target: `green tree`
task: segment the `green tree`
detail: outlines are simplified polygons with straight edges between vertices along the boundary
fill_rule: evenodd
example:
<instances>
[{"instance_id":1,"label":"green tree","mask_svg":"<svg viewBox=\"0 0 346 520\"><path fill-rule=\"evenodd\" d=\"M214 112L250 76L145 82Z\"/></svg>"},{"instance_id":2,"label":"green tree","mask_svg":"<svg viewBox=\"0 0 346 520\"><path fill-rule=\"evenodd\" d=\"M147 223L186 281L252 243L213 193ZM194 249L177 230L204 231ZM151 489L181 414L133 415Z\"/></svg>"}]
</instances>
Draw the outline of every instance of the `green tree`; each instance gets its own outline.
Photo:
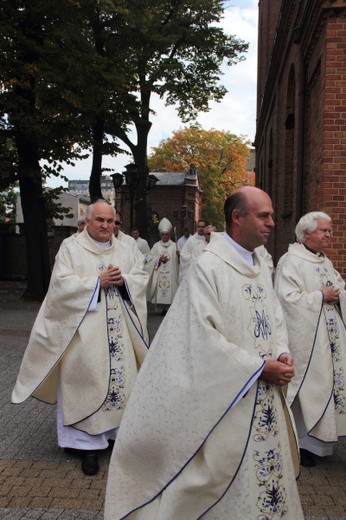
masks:
<instances>
[{"instance_id":1,"label":"green tree","mask_svg":"<svg viewBox=\"0 0 346 520\"><path fill-rule=\"evenodd\" d=\"M186 172L192 163L197 169L200 187L203 191L203 217L210 223L214 224L219 230L223 229L224 222L223 207L226 197L237 188L243 185L254 183L254 175L247 172L246 163L250 153L250 142L246 139L232 134L226 131L214 130L204 130L198 125L192 125L186 128L175 131L171 137L161 142L159 146L155 147L149 158L149 166L151 171L171 171Z\"/></svg>"},{"instance_id":2,"label":"green tree","mask_svg":"<svg viewBox=\"0 0 346 520\"><path fill-rule=\"evenodd\" d=\"M93 128L94 158L90 190L91 198L98 198L98 178L102 172L101 164L105 149L104 144L107 135L120 140L131 152L136 169L135 221L143 236L147 236L149 220L148 216L147 179L149 171L147 162L148 136L151 128L152 104L153 94L165 100L166 105L176 105L179 116L185 121L194 120L198 112L207 111L211 100L221 101L226 91L225 87L220 83L221 65L226 61L230 66L242 60L249 45L233 36L226 35L219 24L223 14L223 2L219 0L168 1L136 0L124 3L113 0L90 2L88 15L93 31L92 45L108 65L107 69L114 82L97 111ZM135 131L135 138L131 140L129 132L130 125Z\"/></svg>"},{"instance_id":3,"label":"green tree","mask_svg":"<svg viewBox=\"0 0 346 520\"><path fill-rule=\"evenodd\" d=\"M85 16L86 24L89 30L84 33L85 45L90 46L90 55L94 55L98 66L97 77L93 78L97 88L96 94L91 100L91 104L84 104L82 108L82 116L88 114L90 119L92 160L92 166L90 176L89 189L90 197L92 201L102 198L100 182L101 174L108 170L102 167L103 155L115 156L119 153L130 153L120 148L118 141L114 139L112 128L114 120L126 129L129 122L128 112L124 108L124 96L134 102L134 95L129 94L132 82L132 72L128 65L128 48L122 44L121 31L124 26L124 14L126 10L126 3L115 0L84 0L82 10Z\"/></svg>"},{"instance_id":4,"label":"green tree","mask_svg":"<svg viewBox=\"0 0 346 520\"><path fill-rule=\"evenodd\" d=\"M154 93L164 100L167 105L176 105L179 116L185 121L194 120L199 111L207 111L211 100L220 101L226 92L225 87L220 84L221 66L225 60L230 66L244 59L243 54L247 49L248 45L233 36L226 35L219 24L223 14L223 2L218 0L169 1L136 0L128 4L123 33L123 43L129 50L127 65L131 68L135 82L125 105L129 113L129 117L136 130L136 142L131 141L125 128L115 123L113 127L114 135L130 148L134 161L138 168L138 178L137 199L135 203L135 217L142 234L146 236L148 219L146 189L147 177L149 170L147 166L148 137L151 126L152 98ZM133 93L136 93L136 103L133 103Z\"/></svg>"},{"instance_id":5,"label":"green tree","mask_svg":"<svg viewBox=\"0 0 346 520\"><path fill-rule=\"evenodd\" d=\"M0 5L0 67L1 77L0 102L0 154L6 149L5 142L13 144L14 162L6 151L7 165L1 175L1 184L4 188L15 181L19 182L25 227L28 267L28 282L26 297L42 300L48 285L50 272L43 184L47 176L60 175L63 161L72 164L84 149L93 151L93 164L90 182L92 199L99 197L103 155L118 153L118 139L131 151L137 172L137 192L135 202L136 223L145 237L148 226L147 178L148 174L147 155L148 136L151 126L152 94L160 96L168 104L175 104L183 121L193 120L199 111L208 110L209 100L222 100L226 89L220 84L221 64L226 60L230 66L243 59L248 45L232 36L227 36L218 24L223 14L223 2L219 0L159 0L155 2L147 0L66 0L62 2L51 0L3 0ZM129 139L130 125L136 129L136 140Z\"/></svg>"},{"instance_id":6,"label":"green tree","mask_svg":"<svg viewBox=\"0 0 346 520\"><path fill-rule=\"evenodd\" d=\"M74 1L59 2L40 0L23 0L19 1L3 0L0 5L0 65L1 77L0 102L0 153L6 160L6 167L1 173L1 188L4 189L17 181L19 185L23 212L27 259L27 288L25 294L27 298L41 300L46 293L50 277L46 213L43 190L44 179L50 175L58 176L62 169L61 161L72 162L79 154L79 148L73 145L76 141L82 146L90 143L90 124L88 111L85 117L80 118L80 108L87 98L97 100L98 88L88 75L93 75L98 69L97 64L91 59L89 50L82 35L88 28Z\"/></svg>"},{"instance_id":7,"label":"green tree","mask_svg":"<svg viewBox=\"0 0 346 520\"><path fill-rule=\"evenodd\" d=\"M7 223L15 224L16 210L16 203L18 191L13 188L8 189L0 192L0 222Z\"/></svg>"}]
</instances>

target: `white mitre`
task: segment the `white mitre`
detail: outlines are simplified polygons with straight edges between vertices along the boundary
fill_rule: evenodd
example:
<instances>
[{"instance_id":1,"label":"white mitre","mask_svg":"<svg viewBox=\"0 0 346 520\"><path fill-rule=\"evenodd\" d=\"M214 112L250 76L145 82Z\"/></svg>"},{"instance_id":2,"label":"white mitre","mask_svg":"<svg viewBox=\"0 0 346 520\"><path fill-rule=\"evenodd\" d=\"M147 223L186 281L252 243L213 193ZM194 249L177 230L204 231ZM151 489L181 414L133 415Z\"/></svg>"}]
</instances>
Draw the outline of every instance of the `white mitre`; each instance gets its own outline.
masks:
<instances>
[{"instance_id":1,"label":"white mitre","mask_svg":"<svg viewBox=\"0 0 346 520\"><path fill-rule=\"evenodd\" d=\"M170 221L166 218L164 218L159 222L158 227L159 233L168 232L170 233L172 229L172 225Z\"/></svg>"}]
</instances>

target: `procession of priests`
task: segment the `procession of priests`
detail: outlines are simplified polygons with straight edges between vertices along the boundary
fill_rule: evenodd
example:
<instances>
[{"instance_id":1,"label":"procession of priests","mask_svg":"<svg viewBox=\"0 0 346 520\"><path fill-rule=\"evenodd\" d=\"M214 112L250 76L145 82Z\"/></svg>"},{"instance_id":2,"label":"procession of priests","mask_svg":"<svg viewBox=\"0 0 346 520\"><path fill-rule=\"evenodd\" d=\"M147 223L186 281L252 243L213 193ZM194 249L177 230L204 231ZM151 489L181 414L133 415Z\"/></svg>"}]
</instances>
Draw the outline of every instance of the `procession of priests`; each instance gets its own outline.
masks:
<instances>
[{"instance_id":1,"label":"procession of priests","mask_svg":"<svg viewBox=\"0 0 346 520\"><path fill-rule=\"evenodd\" d=\"M275 278L275 288L282 306L288 329L290 350L295 360L296 375L288 387L288 399L295 417L301 451L301 461L304 466L315 466L314 455L321 456L331 455L338 437L346 435L346 388L345 384L346 364L346 294L344 281L324 252L329 246L332 229L331 217L323 212L310 212L300 219L295 230L297 242L290 245L288 251L278 262Z\"/></svg>"},{"instance_id":2,"label":"procession of priests","mask_svg":"<svg viewBox=\"0 0 346 520\"><path fill-rule=\"evenodd\" d=\"M230 519L235 520L280 518L299 520L304 519L297 489L296 478L299 467L297 444L293 422L282 391L294 375L293 360L288 348L287 332L280 307L273 289L270 270L262 256L253 251L259 246L266 243L274 225L272 204L268 195L260 189L248 186L238 190L227 199L225 205L226 233L212 233L209 244L192 265L179 287L172 304L155 337L134 385L112 453L106 491L105 520L163 520Z\"/></svg>"},{"instance_id":3,"label":"procession of priests","mask_svg":"<svg viewBox=\"0 0 346 520\"><path fill-rule=\"evenodd\" d=\"M275 266L265 246L274 227L272 202L268 194L256 187L244 186L227 198L224 207L226 231L221 232L201 218L194 236L185 228L185 243L179 247L171 238L173 226L166 217L158 223L160 238L151 248L139 237L138 227L131 230L132 237L122 231L121 215L103 199L90 205L84 216L84 228L63 241L56 258L47 295L36 318L12 394L12 403L21 403L31 396L57 406L57 445L81 455L81 469L85 475L95 475L99 470L98 454L115 441L109 469L105 505L105 520L216 520L273 519L300 520L304 518L296 484L300 466L315 466L316 456L331 455L339 437L346 435L346 321L346 284L324 252L329 246L333 222L325 212L311 212L302 217L295 228L296 240ZM150 348L147 327L147 301L164 317Z\"/></svg>"},{"instance_id":4,"label":"procession of priests","mask_svg":"<svg viewBox=\"0 0 346 520\"><path fill-rule=\"evenodd\" d=\"M98 451L108 447L109 440L114 440L133 384L148 349L146 298L147 274L140 267L140 261L131 248L114 237L115 210L106 201L98 201L87 208L85 229L62 243L57 255L52 274L49 289L35 321L12 396L12 403L20 403L31 396L48 403L57 403L58 443L60 447L79 451L82 455L82 470L87 476L98 473Z\"/></svg>"}]
</instances>

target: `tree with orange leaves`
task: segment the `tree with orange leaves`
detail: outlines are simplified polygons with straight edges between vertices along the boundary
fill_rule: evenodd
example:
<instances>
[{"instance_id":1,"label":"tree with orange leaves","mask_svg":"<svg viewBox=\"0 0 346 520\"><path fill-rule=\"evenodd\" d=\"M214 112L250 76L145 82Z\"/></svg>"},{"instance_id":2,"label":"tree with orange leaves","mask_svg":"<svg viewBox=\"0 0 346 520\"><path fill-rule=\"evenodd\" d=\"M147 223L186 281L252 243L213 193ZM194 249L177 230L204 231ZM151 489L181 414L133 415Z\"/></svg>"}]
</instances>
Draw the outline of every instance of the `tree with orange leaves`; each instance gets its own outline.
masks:
<instances>
[{"instance_id":1,"label":"tree with orange leaves","mask_svg":"<svg viewBox=\"0 0 346 520\"><path fill-rule=\"evenodd\" d=\"M223 207L226 197L237 188L243 185L254 185L254 172L249 173L246 168L246 163L250 153L250 143L244 136L239 137L226 131L213 129L209 130L202 129L200 125L195 124L173 132L172 137L162 141L158 146L154 147L148 161L150 171L187 172L192 164L197 169L200 187L203 191L203 199L202 216L210 223L214 224L218 230L222 230L224 224Z\"/></svg>"}]
</instances>

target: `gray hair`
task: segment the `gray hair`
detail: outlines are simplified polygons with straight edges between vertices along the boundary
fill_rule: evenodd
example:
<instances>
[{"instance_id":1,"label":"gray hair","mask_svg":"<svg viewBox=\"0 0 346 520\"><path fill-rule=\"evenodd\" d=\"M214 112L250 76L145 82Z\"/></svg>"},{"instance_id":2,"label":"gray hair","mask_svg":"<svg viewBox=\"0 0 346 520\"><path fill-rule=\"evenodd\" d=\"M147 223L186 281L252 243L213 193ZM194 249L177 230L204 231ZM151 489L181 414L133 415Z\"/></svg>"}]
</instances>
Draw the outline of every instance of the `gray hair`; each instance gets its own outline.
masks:
<instances>
[{"instance_id":1,"label":"gray hair","mask_svg":"<svg viewBox=\"0 0 346 520\"><path fill-rule=\"evenodd\" d=\"M296 226L295 231L296 238L299 243L304 243L305 237L305 232L312 232L316 230L318 225L317 222L319 219L328 221L330 224L331 220L331 217L325 213L318 211L310 212L301 217Z\"/></svg>"},{"instance_id":2,"label":"gray hair","mask_svg":"<svg viewBox=\"0 0 346 520\"><path fill-rule=\"evenodd\" d=\"M82 224L86 222L86 215L84 214L82 215L80 215L77 219L77 224Z\"/></svg>"},{"instance_id":3,"label":"gray hair","mask_svg":"<svg viewBox=\"0 0 346 520\"><path fill-rule=\"evenodd\" d=\"M205 232L205 233L216 232L217 230L217 228L213 225L208 225L207 227L206 225Z\"/></svg>"},{"instance_id":4,"label":"gray hair","mask_svg":"<svg viewBox=\"0 0 346 520\"><path fill-rule=\"evenodd\" d=\"M116 213L114 207L104 199L100 199L98 200L97 200L93 203L89 205L86 209L85 214L86 220L90 220L91 219L95 204L101 203L105 204L113 209L114 217Z\"/></svg>"}]
</instances>

